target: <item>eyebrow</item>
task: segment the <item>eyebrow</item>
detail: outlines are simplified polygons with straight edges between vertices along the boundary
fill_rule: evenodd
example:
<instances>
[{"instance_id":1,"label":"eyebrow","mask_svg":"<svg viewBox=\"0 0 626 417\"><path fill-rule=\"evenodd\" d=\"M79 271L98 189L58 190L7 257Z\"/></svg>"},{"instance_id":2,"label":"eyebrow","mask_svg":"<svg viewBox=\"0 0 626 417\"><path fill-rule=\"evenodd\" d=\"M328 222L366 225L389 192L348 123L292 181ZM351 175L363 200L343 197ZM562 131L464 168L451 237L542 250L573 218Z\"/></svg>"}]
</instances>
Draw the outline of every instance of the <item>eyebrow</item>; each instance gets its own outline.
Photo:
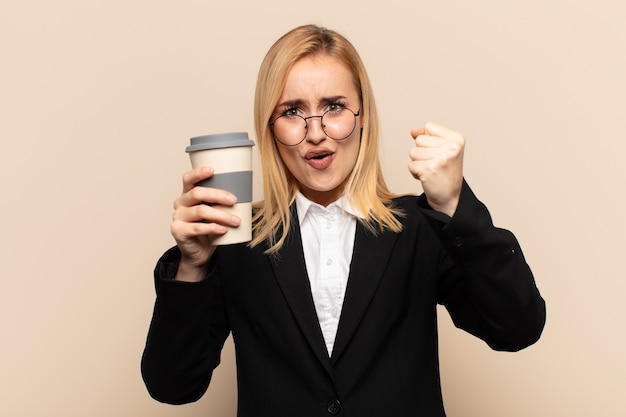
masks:
<instances>
[{"instance_id":1,"label":"eyebrow","mask_svg":"<svg viewBox=\"0 0 626 417\"><path fill-rule=\"evenodd\" d=\"M278 104L277 107L300 107L305 101L301 99L295 99L293 100L287 100ZM342 95L335 95L337 96L323 97L319 102L325 104L335 102L339 100L347 100L347 97Z\"/></svg>"}]
</instances>

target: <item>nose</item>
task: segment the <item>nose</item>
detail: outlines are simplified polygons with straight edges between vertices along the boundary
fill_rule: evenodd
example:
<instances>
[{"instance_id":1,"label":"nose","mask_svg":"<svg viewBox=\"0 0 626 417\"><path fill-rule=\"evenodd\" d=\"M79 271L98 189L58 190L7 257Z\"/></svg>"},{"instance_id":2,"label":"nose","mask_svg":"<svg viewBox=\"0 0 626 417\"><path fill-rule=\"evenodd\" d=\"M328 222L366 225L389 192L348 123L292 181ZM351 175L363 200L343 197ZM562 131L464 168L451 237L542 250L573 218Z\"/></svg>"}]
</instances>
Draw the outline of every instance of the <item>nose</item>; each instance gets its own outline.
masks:
<instances>
[{"instance_id":1,"label":"nose","mask_svg":"<svg viewBox=\"0 0 626 417\"><path fill-rule=\"evenodd\" d=\"M323 128L322 120L322 116L310 116L305 119L306 123L306 140L311 142L318 143L327 138L327 136ZM312 118L313 119L319 119L319 123L313 122Z\"/></svg>"}]
</instances>

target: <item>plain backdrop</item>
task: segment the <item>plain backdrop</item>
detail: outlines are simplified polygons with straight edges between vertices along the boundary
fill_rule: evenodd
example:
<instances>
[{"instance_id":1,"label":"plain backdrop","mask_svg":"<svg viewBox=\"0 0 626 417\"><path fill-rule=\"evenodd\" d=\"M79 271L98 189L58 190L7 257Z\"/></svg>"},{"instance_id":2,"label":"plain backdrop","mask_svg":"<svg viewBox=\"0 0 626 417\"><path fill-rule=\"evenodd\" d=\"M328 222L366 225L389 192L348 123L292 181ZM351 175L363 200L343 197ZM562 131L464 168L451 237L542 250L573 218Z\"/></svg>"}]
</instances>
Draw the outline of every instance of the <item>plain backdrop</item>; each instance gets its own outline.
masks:
<instances>
[{"instance_id":1,"label":"plain backdrop","mask_svg":"<svg viewBox=\"0 0 626 417\"><path fill-rule=\"evenodd\" d=\"M236 389L233 347L229 339L208 393L196 404L170 407L149 398L138 368L154 300L152 269L159 255L174 243L169 232L173 204L190 161L184 151L191 136L228 131L253 131L252 104L257 72L264 53L278 37L299 24L318 23L340 31L355 44L368 68L380 109L383 134L381 157L387 182L396 193L421 192L407 169L411 129L435 120L466 135L465 178L490 209L495 223L516 233L549 309L544 337L534 346L515 354L493 352L482 342L454 328L445 310L440 310L441 369L446 407L449 417L577 417L626 415L622 392L626 386L625 333L626 302L624 160L626 146L626 3L622 0L494 0L285 2L281 1L27 0L0 4L0 272L0 415L10 417L61 416L173 416L221 417L236 416ZM262 199L259 174L255 178L255 199Z\"/></svg>"}]
</instances>

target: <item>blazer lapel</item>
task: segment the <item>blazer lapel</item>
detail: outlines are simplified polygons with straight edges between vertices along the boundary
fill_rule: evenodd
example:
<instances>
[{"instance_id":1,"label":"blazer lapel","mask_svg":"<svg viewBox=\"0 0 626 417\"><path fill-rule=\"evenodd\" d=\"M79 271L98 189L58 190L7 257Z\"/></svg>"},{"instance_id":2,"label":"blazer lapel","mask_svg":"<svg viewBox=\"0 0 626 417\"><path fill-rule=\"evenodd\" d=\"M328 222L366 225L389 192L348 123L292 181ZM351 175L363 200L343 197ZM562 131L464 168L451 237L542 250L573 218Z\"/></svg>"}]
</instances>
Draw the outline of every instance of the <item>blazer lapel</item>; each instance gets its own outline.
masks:
<instances>
[{"instance_id":1,"label":"blazer lapel","mask_svg":"<svg viewBox=\"0 0 626 417\"><path fill-rule=\"evenodd\" d=\"M292 209L292 223L289 235L277 257L270 257L276 279L302 332L318 358L332 378L333 373L317 315L315 309L305 264L304 255L302 247L300 229L297 222L297 214Z\"/></svg>"},{"instance_id":2,"label":"blazer lapel","mask_svg":"<svg viewBox=\"0 0 626 417\"><path fill-rule=\"evenodd\" d=\"M357 226L353 255L350 266L350 271L339 324L331 358L333 365L346 347L359 325L362 318L365 313L382 277L397 238L397 234L387 231L377 236L370 232L359 222Z\"/></svg>"}]
</instances>

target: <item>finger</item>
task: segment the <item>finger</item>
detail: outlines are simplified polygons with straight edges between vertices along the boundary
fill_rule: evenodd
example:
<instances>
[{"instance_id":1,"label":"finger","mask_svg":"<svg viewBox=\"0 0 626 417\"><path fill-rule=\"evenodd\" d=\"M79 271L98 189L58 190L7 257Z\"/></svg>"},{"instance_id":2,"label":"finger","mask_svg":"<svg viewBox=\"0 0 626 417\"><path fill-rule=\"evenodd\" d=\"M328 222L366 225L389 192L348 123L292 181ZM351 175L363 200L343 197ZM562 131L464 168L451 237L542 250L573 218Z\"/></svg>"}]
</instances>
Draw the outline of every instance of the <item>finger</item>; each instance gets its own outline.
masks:
<instances>
[{"instance_id":1,"label":"finger","mask_svg":"<svg viewBox=\"0 0 626 417\"><path fill-rule=\"evenodd\" d=\"M441 148L437 147L414 147L409 151L409 155L410 159L414 161L418 161L431 160L441 158L444 154Z\"/></svg>"},{"instance_id":2,"label":"finger","mask_svg":"<svg viewBox=\"0 0 626 417\"><path fill-rule=\"evenodd\" d=\"M411 135L415 140L418 136L426 134L426 132L425 128L421 127L423 128L415 128L411 130Z\"/></svg>"},{"instance_id":3,"label":"finger","mask_svg":"<svg viewBox=\"0 0 626 417\"><path fill-rule=\"evenodd\" d=\"M183 175L183 193L188 191L195 187L197 183L201 181L211 177L214 172L213 168L210 166L201 166L191 170L187 172Z\"/></svg>"},{"instance_id":4,"label":"finger","mask_svg":"<svg viewBox=\"0 0 626 417\"><path fill-rule=\"evenodd\" d=\"M435 138L440 144L436 146L416 146L409 151L410 159L416 161L423 161L430 160L443 165L447 165L459 160L463 154L463 145L452 141L447 141L443 139Z\"/></svg>"},{"instance_id":5,"label":"finger","mask_svg":"<svg viewBox=\"0 0 626 417\"><path fill-rule=\"evenodd\" d=\"M437 137L445 137L453 135L458 135L458 133L440 124L432 122L427 122L424 127L419 128L415 128L411 130L411 134L414 139L421 135L427 135Z\"/></svg>"},{"instance_id":6,"label":"finger","mask_svg":"<svg viewBox=\"0 0 626 417\"><path fill-rule=\"evenodd\" d=\"M423 177L427 172L427 168L425 162L423 161L418 161L412 160L408 165L409 172L411 173L413 177L421 181Z\"/></svg>"},{"instance_id":7,"label":"finger","mask_svg":"<svg viewBox=\"0 0 626 417\"><path fill-rule=\"evenodd\" d=\"M174 203L174 207L175 209L181 206L186 207L191 207L203 203L231 206L236 203L236 196L229 192L224 190L209 187L195 186L190 190L181 195Z\"/></svg>"},{"instance_id":8,"label":"finger","mask_svg":"<svg viewBox=\"0 0 626 417\"><path fill-rule=\"evenodd\" d=\"M179 246L187 246L187 251L196 252L202 249L202 247L207 245L209 243L205 240L213 236L225 234L228 230L228 228L222 225L215 223L207 223L197 222L193 223L179 222L173 222L171 225L170 231Z\"/></svg>"},{"instance_id":9,"label":"finger","mask_svg":"<svg viewBox=\"0 0 626 417\"><path fill-rule=\"evenodd\" d=\"M451 140L461 144L464 140L463 136L458 132L448 128L440 124L432 122L427 122L425 126L425 130L427 135L443 138Z\"/></svg>"},{"instance_id":10,"label":"finger","mask_svg":"<svg viewBox=\"0 0 626 417\"><path fill-rule=\"evenodd\" d=\"M427 122L424 127L427 133L431 135L438 136L446 136L449 131L449 129L448 129L442 125L434 122Z\"/></svg>"},{"instance_id":11,"label":"finger","mask_svg":"<svg viewBox=\"0 0 626 417\"><path fill-rule=\"evenodd\" d=\"M176 221L171 223L171 233L177 241L181 242L189 240L189 239L203 236L218 235L226 233L229 229L225 226L217 223L197 222L190 222Z\"/></svg>"},{"instance_id":12,"label":"finger","mask_svg":"<svg viewBox=\"0 0 626 417\"><path fill-rule=\"evenodd\" d=\"M173 222L178 222L191 223L195 222L212 223L235 227L239 225L241 221L239 217L219 208L205 204L200 204L190 207L181 207L173 213Z\"/></svg>"},{"instance_id":13,"label":"finger","mask_svg":"<svg viewBox=\"0 0 626 417\"><path fill-rule=\"evenodd\" d=\"M443 142L441 137L432 136L430 135L423 134L415 137L415 143L416 147L420 147L433 148L442 146Z\"/></svg>"}]
</instances>

